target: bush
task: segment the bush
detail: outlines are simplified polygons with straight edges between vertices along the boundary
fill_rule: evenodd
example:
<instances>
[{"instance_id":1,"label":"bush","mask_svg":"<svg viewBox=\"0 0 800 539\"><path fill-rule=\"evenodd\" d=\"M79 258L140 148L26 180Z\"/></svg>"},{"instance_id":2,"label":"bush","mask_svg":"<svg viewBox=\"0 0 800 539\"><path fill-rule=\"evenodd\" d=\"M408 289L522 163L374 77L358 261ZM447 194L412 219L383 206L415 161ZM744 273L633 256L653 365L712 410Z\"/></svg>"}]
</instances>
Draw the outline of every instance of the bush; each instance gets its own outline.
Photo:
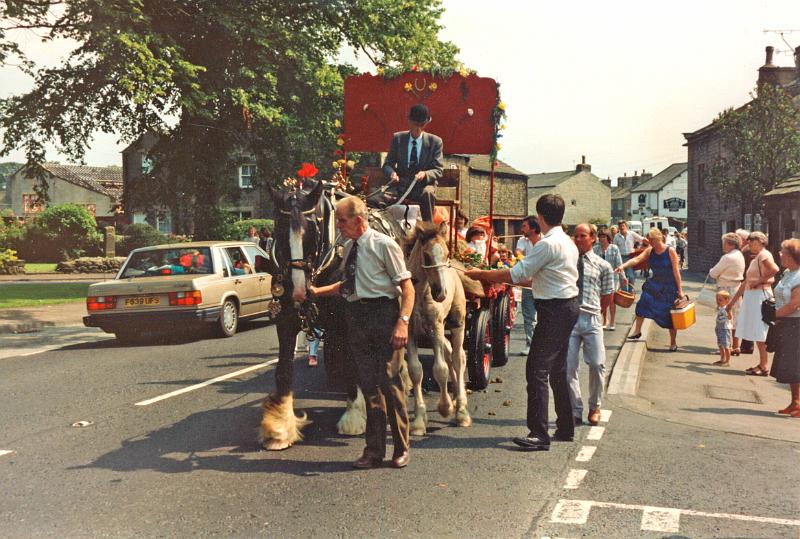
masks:
<instances>
[{"instance_id":1,"label":"bush","mask_svg":"<svg viewBox=\"0 0 800 539\"><path fill-rule=\"evenodd\" d=\"M26 228L15 219L14 219L7 223L2 219L0 219L0 250L5 249L10 249L19 250L24 242L26 233Z\"/></svg>"},{"instance_id":2,"label":"bush","mask_svg":"<svg viewBox=\"0 0 800 539\"><path fill-rule=\"evenodd\" d=\"M246 238L247 232L250 226L255 226L258 231L265 227L272 232L274 225L273 220L269 219L247 219L234 222L230 227L230 237L222 238L228 240L242 240Z\"/></svg>"},{"instance_id":3,"label":"bush","mask_svg":"<svg viewBox=\"0 0 800 539\"><path fill-rule=\"evenodd\" d=\"M102 236L99 232L94 217L83 207L73 204L62 204L47 208L37 216L34 222L27 227L24 244L19 246L19 250L26 260L34 261L51 262L75 258L87 253L91 254L97 251L102 241Z\"/></svg>"},{"instance_id":4,"label":"bush","mask_svg":"<svg viewBox=\"0 0 800 539\"><path fill-rule=\"evenodd\" d=\"M163 234L148 224L142 223L129 225L124 230L124 236L117 236L116 254L120 256L127 256L133 249L155 245L170 243L169 237Z\"/></svg>"}]
</instances>

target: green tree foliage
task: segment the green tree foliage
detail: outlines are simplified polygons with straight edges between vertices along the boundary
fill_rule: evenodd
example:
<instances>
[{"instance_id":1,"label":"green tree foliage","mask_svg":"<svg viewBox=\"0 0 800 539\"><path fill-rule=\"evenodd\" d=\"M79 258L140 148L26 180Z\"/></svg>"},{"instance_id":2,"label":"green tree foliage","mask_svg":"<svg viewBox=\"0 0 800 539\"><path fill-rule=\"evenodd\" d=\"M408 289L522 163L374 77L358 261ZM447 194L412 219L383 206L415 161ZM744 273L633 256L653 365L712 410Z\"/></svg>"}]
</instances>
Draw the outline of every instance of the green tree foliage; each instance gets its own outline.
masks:
<instances>
[{"instance_id":1,"label":"green tree foliage","mask_svg":"<svg viewBox=\"0 0 800 539\"><path fill-rule=\"evenodd\" d=\"M716 184L722 197L740 205L742 213L763 213L763 195L779 182L800 170L800 111L786 92L779 87L766 84L757 90L757 95L750 103L738 109L730 109L722 113L715 122L720 132L723 150L712 165L709 172L710 180Z\"/></svg>"},{"instance_id":2,"label":"green tree foliage","mask_svg":"<svg viewBox=\"0 0 800 539\"><path fill-rule=\"evenodd\" d=\"M37 216L33 223L27 227L24 244L20 246L20 251L25 253L25 260L51 262L75 258L86 254L93 255L98 253L102 237L98 230L94 217L83 207L73 204L62 204L49 207Z\"/></svg>"},{"instance_id":3,"label":"green tree foliage","mask_svg":"<svg viewBox=\"0 0 800 539\"><path fill-rule=\"evenodd\" d=\"M155 165L135 199L125 201L138 207L164 205L190 218L197 239L215 237L224 221L217 205L225 197L234 199L240 194L231 172L249 154L254 156L259 169L255 186L281 182L302 161L331 162L339 130L334 125L343 108L343 79L355 69L339 60L342 48L354 49L368 56L378 66L407 68L415 64L432 67L455 66L456 46L438 40L441 0L421 2L392 0L300 0L282 3L271 0L178 0L169 2L132 0L29 0L0 3L0 13L10 27L34 28L48 40L70 37L78 46L59 67L37 70L27 67L36 79L32 91L0 100L0 126L5 150L24 148L30 161L43 162L45 142L52 142L72 159L81 160L94 130L118 134L128 142L149 130L161 136L150 155ZM21 55L0 30L0 61Z\"/></svg>"},{"instance_id":4,"label":"green tree foliage","mask_svg":"<svg viewBox=\"0 0 800 539\"><path fill-rule=\"evenodd\" d=\"M169 237L163 234L148 224L144 223L139 223L130 225L124 228L124 234L116 250L119 256L127 256L131 250L142 247L170 243Z\"/></svg>"}]
</instances>

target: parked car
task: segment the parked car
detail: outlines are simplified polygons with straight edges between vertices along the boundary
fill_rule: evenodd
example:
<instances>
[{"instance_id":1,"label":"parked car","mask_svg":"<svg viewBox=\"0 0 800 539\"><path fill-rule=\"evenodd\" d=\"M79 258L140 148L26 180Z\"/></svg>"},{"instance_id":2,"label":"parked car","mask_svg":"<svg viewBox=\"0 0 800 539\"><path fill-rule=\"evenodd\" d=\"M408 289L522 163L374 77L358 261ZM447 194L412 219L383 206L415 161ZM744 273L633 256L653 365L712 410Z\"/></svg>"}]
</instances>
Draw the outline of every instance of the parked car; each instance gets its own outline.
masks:
<instances>
[{"instance_id":1,"label":"parked car","mask_svg":"<svg viewBox=\"0 0 800 539\"><path fill-rule=\"evenodd\" d=\"M135 340L144 330L169 329L180 331L188 326L215 324L222 336L235 335L240 320L268 316L271 299L271 277L266 270L269 255L252 242L216 242L210 241L153 246L136 249L131 252L114 279L90 285L87 294L87 315L83 320L86 327L98 327L109 333L114 333L119 340Z\"/></svg>"}]
</instances>

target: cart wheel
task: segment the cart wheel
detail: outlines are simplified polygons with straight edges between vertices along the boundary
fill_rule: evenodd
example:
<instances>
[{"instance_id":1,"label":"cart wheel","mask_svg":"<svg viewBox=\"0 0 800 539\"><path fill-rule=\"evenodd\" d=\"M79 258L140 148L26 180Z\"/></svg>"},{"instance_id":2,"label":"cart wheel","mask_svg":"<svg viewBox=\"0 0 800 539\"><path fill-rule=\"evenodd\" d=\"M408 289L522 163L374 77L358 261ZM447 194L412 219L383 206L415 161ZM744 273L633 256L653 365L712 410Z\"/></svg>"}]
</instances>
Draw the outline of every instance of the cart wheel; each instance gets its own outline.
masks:
<instances>
[{"instance_id":1,"label":"cart wheel","mask_svg":"<svg viewBox=\"0 0 800 539\"><path fill-rule=\"evenodd\" d=\"M490 329L490 322L491 314L488 309L482 309L475 312L470 330L469 348L467 358L469 376L472 389L480 390L484 389L488 386L489 378L489 373L492 362L492 341Z\"/></svg>"},{"instance_id":2,"label":"cart wheel","mask_svg":"<svg viewBox=\"0 0 800 539\"><path fill-rule=\"evenodd\" d=\"M501 367L507 364L509 358L510 348L510 333L511 329L510 314L511 303L508 293L499 297L495 305L495 312L492 321L492 367Z\"/></svg>"}]
</instances>

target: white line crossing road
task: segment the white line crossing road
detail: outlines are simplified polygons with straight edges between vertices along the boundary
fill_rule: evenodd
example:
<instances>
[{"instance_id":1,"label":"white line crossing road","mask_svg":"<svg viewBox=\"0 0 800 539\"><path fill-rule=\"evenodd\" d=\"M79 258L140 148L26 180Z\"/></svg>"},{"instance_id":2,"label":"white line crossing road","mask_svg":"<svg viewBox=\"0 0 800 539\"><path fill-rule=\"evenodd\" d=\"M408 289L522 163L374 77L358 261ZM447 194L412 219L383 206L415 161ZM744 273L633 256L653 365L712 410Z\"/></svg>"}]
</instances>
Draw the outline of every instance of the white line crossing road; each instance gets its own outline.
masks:
<instances>
[{"instance_id":1,"label":"white line crossing road","mask_svg":"<svg viewBox=\"0 0 800 539\"><path fill-rule=\"evenodd\" d=\"M135 403L136 406L146 406L164 400L201 388L211 385L215 383L239 376L255 370L265 368L278 362L277 358L269 361L214 378L204 382L183 388L163 395Z\"/></svg>"},{"instance_id":2,"label":"white line crossing road","mask_svg":"<svg viewBox=\"0 0 800 539\"><path fill-rule=\"evenodd\" d=\"M668 533L677 533L680 528L680 518L684 516L701 517L797 527L800 532L800 520L722 513L715 513L675 508L667 508L586 500L574 500L560 499L556 505L551 516L550 522L561 524L582 525L587 523L592 508L603 508L642 511L641 531L654 531Z\"/></svg>"},{"instance_id":3,"label":"white line crossing road","mask_svg":"<svg viewBox=\"0 0 800 539\"><path fill-rule=\"evenodd\" d=\"M589 462L598 448L595 446L582 446L575 460L578 462Z\"/></svg>"},{"instance_id":4,"label":"white line crossing road","mask_svg":"<svg viewBox=\"0 0 800 539\"><path fill-rule=\"evenodd\" d=\"M588 472L587 470L581 469L571 469L568 474L563 489L577 489Z\"/></svg>"},{"instance_id":5,"label":"white line crossing road","mask_svg":"<svg viewBox=\"0 0 800 539\"><path fill-rule=\"evenodd\" d=\"M591 440L596 441L601 439L605 431L605 427L597 426L591 426L586 437L587 440Z\"/></svg>"}]
</instances>

